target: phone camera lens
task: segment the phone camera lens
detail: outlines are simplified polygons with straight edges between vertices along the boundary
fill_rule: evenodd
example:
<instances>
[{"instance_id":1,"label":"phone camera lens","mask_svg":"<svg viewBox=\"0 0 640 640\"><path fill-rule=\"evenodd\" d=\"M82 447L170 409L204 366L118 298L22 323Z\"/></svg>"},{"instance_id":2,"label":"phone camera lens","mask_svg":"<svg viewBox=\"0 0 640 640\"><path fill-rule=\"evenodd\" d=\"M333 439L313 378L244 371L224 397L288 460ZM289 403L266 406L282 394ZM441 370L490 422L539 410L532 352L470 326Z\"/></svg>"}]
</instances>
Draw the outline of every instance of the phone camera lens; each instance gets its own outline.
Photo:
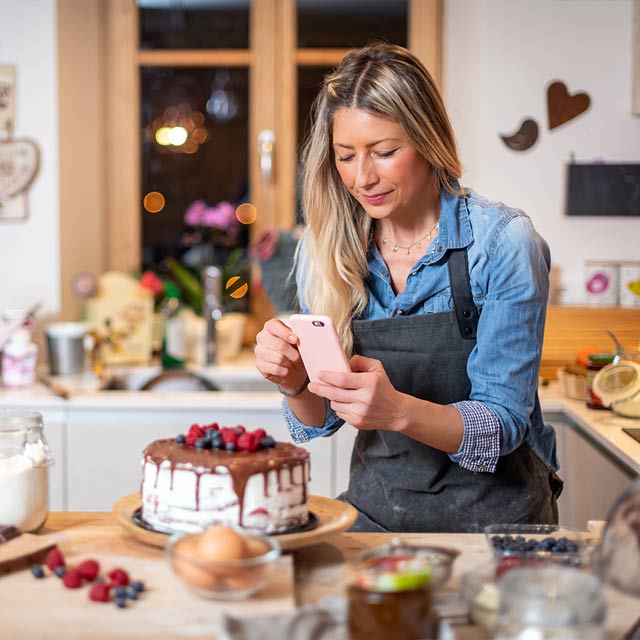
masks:
<instances>
[{"instance_id":1,"label":"phone camera lens","mask_svg":"<svg viewBox=\"0 0 640 640\"><path fill-rule=\"evenodd\" d=\"M312 322L313 326L322 327L324 326L324 322L317 320L315 320Z\"/></svg>"}]
</instances>

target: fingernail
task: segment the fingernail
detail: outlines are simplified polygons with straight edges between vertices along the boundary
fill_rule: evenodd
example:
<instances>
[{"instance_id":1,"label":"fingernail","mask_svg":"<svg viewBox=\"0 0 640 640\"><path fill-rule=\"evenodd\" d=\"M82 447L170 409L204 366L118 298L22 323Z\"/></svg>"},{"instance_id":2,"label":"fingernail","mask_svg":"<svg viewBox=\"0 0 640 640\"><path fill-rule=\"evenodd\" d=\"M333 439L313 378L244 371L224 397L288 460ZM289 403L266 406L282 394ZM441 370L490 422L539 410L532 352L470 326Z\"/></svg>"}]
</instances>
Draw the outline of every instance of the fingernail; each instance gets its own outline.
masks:
<instances>
[{"instance_id":1,"label":"fingernail","mask_svg":"<svg viewBox=\"0 0 640 640\"><path fill-rule=\"evenodd\" d=\"M294 335L289 335L288 337L288 341L293 344L295 344L297 340L296 336Z\"/></svg>"}]
</instances>

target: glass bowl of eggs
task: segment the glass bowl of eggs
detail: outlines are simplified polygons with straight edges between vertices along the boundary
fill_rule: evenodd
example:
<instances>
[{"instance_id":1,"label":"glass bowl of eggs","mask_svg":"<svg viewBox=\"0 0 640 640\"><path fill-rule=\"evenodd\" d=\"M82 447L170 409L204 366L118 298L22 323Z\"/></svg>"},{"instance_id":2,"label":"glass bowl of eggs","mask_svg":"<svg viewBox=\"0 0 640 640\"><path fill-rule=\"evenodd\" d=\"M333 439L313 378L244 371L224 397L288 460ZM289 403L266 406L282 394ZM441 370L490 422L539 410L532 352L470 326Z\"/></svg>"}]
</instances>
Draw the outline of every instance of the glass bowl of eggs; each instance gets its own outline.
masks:
<instances>
[{"instance_id":1,"label":"glass bowl of eggs","mask_svg":"<svg viewBox=\"0 0 640 640\"><path fill-rule=\"evenodd\" d=\"M266 584L269 571L282 552L276 539L259 533L215 524L200 534L178 534L171 537L167 543L166 550L173 571L190 590L200 596L216 599L242 599L250 597Z\"/></svg>"}]
</instances>

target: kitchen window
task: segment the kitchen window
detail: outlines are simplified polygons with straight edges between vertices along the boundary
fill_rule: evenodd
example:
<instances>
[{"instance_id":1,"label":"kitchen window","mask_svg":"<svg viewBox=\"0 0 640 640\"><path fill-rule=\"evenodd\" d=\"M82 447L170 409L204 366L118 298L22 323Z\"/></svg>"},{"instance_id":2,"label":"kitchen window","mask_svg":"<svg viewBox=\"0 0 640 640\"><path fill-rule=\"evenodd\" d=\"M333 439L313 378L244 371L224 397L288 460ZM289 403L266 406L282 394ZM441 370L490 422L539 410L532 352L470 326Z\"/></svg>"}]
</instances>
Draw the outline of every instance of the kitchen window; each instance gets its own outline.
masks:
<instances>
[{"instance_id":1,"label":"kitchen window","mask_svg":"<svg viewBox=\"0 0 640 640\"><path fill-rule=\"evenodd\" d=\"M258 212L254 224L244 226L236 241L243 247L266 228L288 229L294 226L298 212L296 186L298 148L309 124L309 109L324 74L338 63L349 48L380 39L410 47L423 60L439 83L441 75L441 42L442 0L137 0L111 0L107 6L107 118L110 143L107 148L108 183L107 188L107 261L110 268L131 271L154 264L183 241L184 214L190 203L202 199L210 208L222 201L252 203Z\"/></svg>"}]
</instances>

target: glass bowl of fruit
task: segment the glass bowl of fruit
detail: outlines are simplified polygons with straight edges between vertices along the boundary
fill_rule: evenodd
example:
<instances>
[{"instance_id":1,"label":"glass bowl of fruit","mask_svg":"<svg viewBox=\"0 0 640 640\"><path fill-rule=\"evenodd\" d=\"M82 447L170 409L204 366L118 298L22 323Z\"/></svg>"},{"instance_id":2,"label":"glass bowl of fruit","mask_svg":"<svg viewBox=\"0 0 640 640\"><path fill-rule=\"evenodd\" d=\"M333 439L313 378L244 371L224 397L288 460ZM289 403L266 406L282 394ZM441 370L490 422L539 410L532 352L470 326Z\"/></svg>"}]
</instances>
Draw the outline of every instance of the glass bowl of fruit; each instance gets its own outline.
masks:
<instances>
[{"instance_id":1,"label":"glass bowl of fruit","mask_svg":"<svg viewBox=\"0 0 640 640\"><path fill-rule=\"evenodd\" d=\"M578 530L557 525L529 524L496 524L485 527L484 532L490 548L497 563L497 575L499 576L511 567L534 566L546 563L564 564L577 567L582 566L586 547L584 539Z\"/></svg>"},{"instance_id":2,"label":"glass bowl of fruit","mask_svg":"<svg viewBox=\"0 0 640 640\"><path fill-rule=\"evenodd\" d=\"M437 589L445 584L451 576L454 561L460 552L456 549L439 546L422 544L393 537L389 544L376 547L362 552L359 557L359 561L356 566L360 576L360 581L384 585L386 580L390 580L390 588L401 583L410 583L414 578L418 581L428 581L432 589Z\"/></svg>"},{"instance_id":3,"label":"glass bowl of fruit","mask_svg":"<svg viewBox=\"0 0 640 640\"><path fill-rule=\"evenodd\" d=\"M259 533L218 525L214 525L200 534L180 534L172 536L167 543L167 554L173 571L190 590L200 596L216 599L243 599L251 596L266 584L269 572L281 553L281 548L276 539Z\"/></svg>"}]
</instances>

